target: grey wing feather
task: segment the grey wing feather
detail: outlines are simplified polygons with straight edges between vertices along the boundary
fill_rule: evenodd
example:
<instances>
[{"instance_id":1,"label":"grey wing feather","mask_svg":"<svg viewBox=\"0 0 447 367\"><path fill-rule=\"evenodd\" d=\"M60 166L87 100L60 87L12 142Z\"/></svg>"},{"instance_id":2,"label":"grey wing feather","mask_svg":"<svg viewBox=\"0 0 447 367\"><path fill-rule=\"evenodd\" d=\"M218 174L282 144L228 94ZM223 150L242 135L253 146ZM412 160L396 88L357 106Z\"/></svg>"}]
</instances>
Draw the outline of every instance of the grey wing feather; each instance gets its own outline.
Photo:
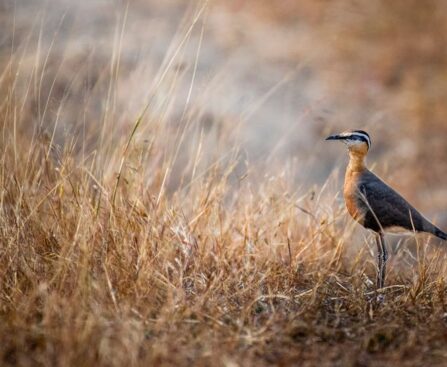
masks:
<instances>
[{"instance_id":1,"label":"grey wing feather","mask_svg":"<svg viewBox=\"0 0 447 367\"><path fill-rule=\"evenodd\" d=\"M395 226L406 228L408 230L424 231L433 233L435 227L427 220L399 194L370 171L367 171L359 184L360 198L367 206L365 218L365 227L378 231Z\"/></svg>"}]
</instances>

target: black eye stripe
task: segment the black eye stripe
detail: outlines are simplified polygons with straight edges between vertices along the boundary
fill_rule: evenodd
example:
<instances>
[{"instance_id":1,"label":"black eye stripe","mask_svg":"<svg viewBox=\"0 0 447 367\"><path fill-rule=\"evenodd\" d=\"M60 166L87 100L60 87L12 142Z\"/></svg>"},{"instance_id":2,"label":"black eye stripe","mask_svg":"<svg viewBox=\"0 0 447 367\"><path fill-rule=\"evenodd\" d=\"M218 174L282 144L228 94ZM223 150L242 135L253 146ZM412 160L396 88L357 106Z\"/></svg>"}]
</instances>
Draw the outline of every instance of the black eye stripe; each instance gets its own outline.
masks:
<instances>
[{"instance_id":1,"label":"black eye stripe","mask_svg":"<svg viewBox=\"0 0 447 367\"><path fill-rule=\"evenodd\" d=\"M360 141L365 142L370 148L370 141L367 137L362 135L353 134L348 138L351 140Z\"/></svg>"},{"instance_id":2,"label":"black eye stripe","mask_svg":"<svg viewBox=\"0 0 447 367\"><path fill-rule=\"evenodd\" d=\"M361 141L368 142L367 138L366 138L362 136L356 135L352 135L350 138L350 139L355 140Z\"/></svg>"}]
</instances>

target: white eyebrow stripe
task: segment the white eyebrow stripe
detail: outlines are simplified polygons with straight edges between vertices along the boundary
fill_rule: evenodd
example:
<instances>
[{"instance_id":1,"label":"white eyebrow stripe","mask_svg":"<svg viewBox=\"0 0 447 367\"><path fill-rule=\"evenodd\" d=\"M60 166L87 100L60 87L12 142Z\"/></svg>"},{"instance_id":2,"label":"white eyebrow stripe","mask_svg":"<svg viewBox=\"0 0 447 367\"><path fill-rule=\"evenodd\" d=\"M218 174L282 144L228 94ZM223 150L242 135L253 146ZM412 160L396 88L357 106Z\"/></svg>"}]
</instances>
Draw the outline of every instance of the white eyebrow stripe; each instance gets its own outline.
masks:
<instances>
[{"instance_id":1,"label":"white eyebrow stripe","mask_svg":"<svg viewBox=\"0 0 447 367\"><path fill-rule=\"evenodd\" d=\"M355 132L351 132L353 133L346 133L342 135L345 136L359 136L365 138L367 142L369 149L371 146L371 142L369 136L363 133Z\"/></svg>"}]
</instances>

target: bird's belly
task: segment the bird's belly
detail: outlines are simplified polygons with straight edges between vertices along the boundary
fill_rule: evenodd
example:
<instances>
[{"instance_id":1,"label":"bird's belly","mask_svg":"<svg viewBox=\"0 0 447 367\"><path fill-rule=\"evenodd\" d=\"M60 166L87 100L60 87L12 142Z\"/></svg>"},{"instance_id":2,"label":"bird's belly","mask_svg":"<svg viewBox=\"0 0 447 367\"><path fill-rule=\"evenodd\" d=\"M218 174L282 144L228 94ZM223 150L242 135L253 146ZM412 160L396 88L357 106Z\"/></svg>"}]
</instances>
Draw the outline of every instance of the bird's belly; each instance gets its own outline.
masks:
<instances>
[{"instance_id":1,"label":"bird's belly","mask_svg":"<svg viewBox=\"0 0 447 367\"><path fill-rule=\"evenodd\" d=\"M346 185L344 192L344 196L347 209L352 218L358 222L363 225L365 218L365 211L361 207L359 200L357 190L357 186L353 187L350 185Z\"/></svg>"},{"instance_id":2,"label":"bird's belly","mask_svg":"<svg viewBox=\"0 0 447 367\"><path fill-rule=\"evenodd\" d=\"M365 216L358 206L355 202L356 199L355 199L351 197L347 197L349 198L345 198L347 210L351 217L361 224L363 225Z\"/></svg>"}]
</instances>

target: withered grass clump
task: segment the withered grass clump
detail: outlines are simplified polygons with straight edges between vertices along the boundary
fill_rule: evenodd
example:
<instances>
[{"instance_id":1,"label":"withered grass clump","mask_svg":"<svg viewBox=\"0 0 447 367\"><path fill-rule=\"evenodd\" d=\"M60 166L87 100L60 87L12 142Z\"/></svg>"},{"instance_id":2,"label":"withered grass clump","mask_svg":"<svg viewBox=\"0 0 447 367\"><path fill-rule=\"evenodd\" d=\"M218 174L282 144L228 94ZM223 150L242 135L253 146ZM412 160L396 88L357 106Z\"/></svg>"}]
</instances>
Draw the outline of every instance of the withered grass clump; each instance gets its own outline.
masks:
<instances>
[{"instance_id":1,"label":"withered grass clump","mask_svg":"<svg viewBox=\"0 0 447 367\"><path fill-rule=\"evenodd\" d=\"M45 137L36 135L31 139L6 119L2 143L0 238L1 247L0 318L0 353L3 365L211 365L260 365L296 363L330 365L368 364L376 361L408 364L445 362L446 322L445 259L421 252L416 262L408 255L402 271L392 271L384 305L376 307L373 301L374 261L364 240L360 239L362 247L355 250L351 241L352 225L347 225L342 203L332 200L329 185L307 193L293 192L286 175L252 183L249 171L241 178L235 172L236 166L231 160L179 180L184 183L171 192L164 190L170 166L153 167L149 173L141 166L155 157L162 144L156 137L147 151L132 142L126 154L119 148L108 158L93 153L81 159L67 147L58 152ZM113 171L124 161L121 172Z\"/></svg>"},{"instance_id":2,"label":"withered grass clump","mask_svg":"<svg viewBox=\"0 0 447 367\"><path fill-rule=\"evenodd\" d=\"M374 302L375 249L346 216L344 206L337 193L341 185L335 174L308 190L296 183L298 160L251 162L233 137L234 129L241 121L221 121L189 106L177 118L167 118L170 102L154 94L133 123L119 115L115 102L119 59L89 88L81 82L84 71L81 67L65 89L57 84L69 74L46 65L45 53L28 60L25 43L10 55L0 76L0 127L0 365L108 366L279 365L325 366L444 365L447 360L447 294L445 254L425 237L418 237L415 243L396 247L391 262L384 304ZM160 75L171 93L181 73L170 61ZM59 118L70 115L78 123L72 126Z\"/></svg>"}]
</instances>

